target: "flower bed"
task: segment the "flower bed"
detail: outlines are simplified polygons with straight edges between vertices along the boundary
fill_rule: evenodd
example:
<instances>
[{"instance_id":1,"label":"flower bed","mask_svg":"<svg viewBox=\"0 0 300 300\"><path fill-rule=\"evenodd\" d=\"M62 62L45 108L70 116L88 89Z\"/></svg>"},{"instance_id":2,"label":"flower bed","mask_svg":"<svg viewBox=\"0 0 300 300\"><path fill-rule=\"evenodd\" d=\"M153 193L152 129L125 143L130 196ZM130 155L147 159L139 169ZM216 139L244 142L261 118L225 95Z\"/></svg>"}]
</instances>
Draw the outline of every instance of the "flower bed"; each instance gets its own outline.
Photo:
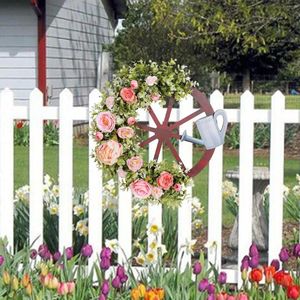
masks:
<instances>
[{"instance_id":1,"label":"flower bed","mask_svg":"<svg viewBox=\"0 0 300 300\"><path fill-rule=\"evenodd\" d=\"M300 294L299 275L300 243L294 246L293 253L289 253L284 247L280 252L279 259L274 259L269 266L263 266L259 264L259 251L253 243L249 250L249 255L245 256L241 263L241 277L244 283L240 289L233 285L227 284L227 273L219 272L211 265L206 262L203 255L191 267L187 267L184 272L179 272L175 263L171 263L166 270L162 257L162 252L158 251L159 258L155 264L149 264L147 269L139 272L138 276L134 276L134 272L131 266L133 260L129 260L123 265L115 265L112 271L114 259L113 249L104 247L90 271L88 271L87 264L93 252L92 246L85 244L78 255L73 255L73 247L66 248L62 254L58 251L51 253L45 244L39 246L38 250L25 248L13 255L8 254L5 244L2 240L0 246L0 299L97 299L101 300L116 299L146 300L179 299L195 300L199 299L220 300L273 299L299 299ZM298 269L296 273L289 271L285 265L292 255L298 260Z\"/></svg>"}]
</instances>

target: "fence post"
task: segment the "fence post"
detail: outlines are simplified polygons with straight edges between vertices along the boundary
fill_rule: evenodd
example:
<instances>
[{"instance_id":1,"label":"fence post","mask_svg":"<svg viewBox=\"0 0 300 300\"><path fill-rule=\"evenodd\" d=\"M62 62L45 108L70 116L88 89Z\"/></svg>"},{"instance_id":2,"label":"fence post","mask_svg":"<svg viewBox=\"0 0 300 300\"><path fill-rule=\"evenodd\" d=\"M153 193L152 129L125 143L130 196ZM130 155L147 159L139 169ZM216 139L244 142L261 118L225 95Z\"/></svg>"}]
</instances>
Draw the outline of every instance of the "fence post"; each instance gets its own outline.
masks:
<instances>
[{"instance_id":1,"label":"fence post","mask_svg":"<svg viewBox=\"0 0 300 300\"><path fill-rule=\"evenodd\" d=\"M8 241L8 248L10 252L13 252L14 242L14 232L13 228L14 224L13 212L14 208L13 204L14 194L14 178L13 174L14 170L14 142L13 111L13 105L14 97L13 92L9 89L4 89L0 95L0 166L0 235L1 238L7 237Z\"/></svg>"},{"instance_id":2,"label":"fence post","mask_svg":"<svg viewBox=\"0 0 300 300\"><path fill-rule=\"evenodd\" d=\"M240 140L239 173L239 206L238 229L238 266L244 256L248 254L248 249L252 242L252 205L253 197L252 199L253 183L253 146L254 126L253 122L254 112L254 97L248 90L241 95L240 120ZM241 286L242 282L240 276L238 279L238 285Z\"/></svg>"},{"instance_id":3,"label":"fence post","mask_svg":"<svg viewBox=\"0 0 300 300\"><path fill-rule=\"evenodd\" d=\"M68 89L64 89L60 94L59 105L59 248L61 252L66 247L72 246L73 220L73 191L72 187L73 179L73 122L72 118L73 100L73 95Z\"/></svg>"},{"instance_id":4,"label":"fence post","mask_svg":"<svg viewBox=\"0 0 300 300\"><path fill-rule=\"evenodd\" d=\"M154 223L160 227L161 229L162 225L162 205L160 204L149 204L148 213L148 223ZM161 106L157 103L155 103L151 105L151 106L156 115L161 123L162 123L163 119L163 110ZM152 142L149 145L149 151L148 153L149 161L153 160L158 141L157 140ZM151 117L149 115L149 126L152 127L156 127L155 123ZM158 162L162 162L163 152L163 145L161 148L160 156L159 154ZM148 240L148 248L149 250L149 246L153 240L153 237L149 237ZM161 234L159 234L157 239L159 245L161 242ZM154 134L151 132L149 132L149 137L150 137Z\"/></svg>"},{"instance_id":5,"label":"fence post","mask_svg":"<svg viewBox=\"0 0 300 300\"><path fill-rule=\"evenodd\" d=\"M192 213L191 209L192 187L187 187L187 196L178 210L178 266L180 265L182 272L186 267L186 266L191 264L191 255L182 248L186 243L191 241L192 237ZM187 169L191 169L193 165L193 144L186 142L179 142L179 154L183 162ZM193 109L193 96L187 96L185 100L180 102L179 115L179 119L182 119L191 113ZM184 124L180 126L180 134L183 134L184 130L186 130L188 135L193 136L193 123L189 122Z\"/></svg>"},{"instance_id":6,"label":"fence post","mask_svg":"<svg viewBox=\"0 0 300 300\"><path fill-rule=\"evenodd\" d=\"M30 146L29 163L30 197L29 207L30 215L30 246L35 242L35 246L42 244L43 240L43 119L42 115L43 103L43 95L37 87L30 94L29 106Z\"/></svg>"},{"instance_id":7,"label":"fence post","mask_svg":"<svg viewBox=\"0 0 300 300\"><path fill-rule=\"evenodd\" d=\"M208 259L211 263L215 264L216 268L221 268L222 237L222 190L223 168L223 146L218 146L215 150L214 154L209 163L208 182L208 242L209 246L208 251ZM224 99L222 94L216 89L212 94L210 98L210 102L214 110L221 109L223 108Z\"/></svg>"},{"instance_id":8,"label":"fence post","mask_svg":"<svg viewBox=\"0 0 300 300\"><path fill-rule=\"evenodd\" d=\"M97 256L100 252L102 247L102 184L103 180L102 173L102 169L98 169L97 165L95 161L94 157L92 157L96 144L92 135L90 133L89 138L89 188L88 192L89 196L89 201L88 205L89 213L89 221L88 225L89 229L89 243L93 248L93 252L92 256L89 260L89 267L91 270L93 263L97 261ZM95 88L89 95L89 126L91 129L92 123L92 117L91 113L93 112L94 105L99 102L101 96L100 92Z\"/></svg>"},{"instance_id":9,"label":"fence post","mask_svg":"<svg viewBox=\"0 0 300 300\"><path fill-rule=\"evenodd\" d=\"M283 94L278 90L272 97L271 114L271 130L270 153L270 183L269 206L269 263L273 259L277 257L282 245L282 233L283 211L283 195L284 173L284 126L285 128L284 120L285 98Z\"/></svg>"}]
</instances>

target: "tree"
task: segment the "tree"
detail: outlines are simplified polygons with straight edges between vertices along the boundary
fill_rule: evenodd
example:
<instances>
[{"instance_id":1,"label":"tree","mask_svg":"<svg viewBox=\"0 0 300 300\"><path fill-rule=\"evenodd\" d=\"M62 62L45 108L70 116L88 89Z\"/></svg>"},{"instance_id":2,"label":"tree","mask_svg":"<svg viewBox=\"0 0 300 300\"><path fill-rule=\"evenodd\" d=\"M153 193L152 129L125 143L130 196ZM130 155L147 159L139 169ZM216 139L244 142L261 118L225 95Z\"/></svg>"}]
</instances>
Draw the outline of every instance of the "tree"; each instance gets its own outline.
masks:
<instances>
[{"instance_id":1,"label":"tree","mask_svg":"<svg viewBox=\"0 0 300 300\"><path fill-rule=\"evenodd\" d=\"M152 0L151 7L154 17L156 26L161 25L168 33L170 39L178 44L190 43L214 62L217 70L227 72L231 74L243 72L243 90L250 88L250 76L257 74L277 74L280 69L291 60L293 51L299 47L300 19L300 4L298 0L197 0Z\"/></svg>"},{"instance_id":2,"label":"tree","mask_svg":"<svg viewBox=\"0 0 300 300\"><path fill-rule=\"evenodd\" d=\"M188 40L183 43L179 40L177 44L171 36L168 28L164 27L158 23L154 23L154 15L151 9L152 4L152 0L141 0L128 4L128 12L123 24L123 29L119 31L112 46L109 48L113 53L114 62L116 68L120 68L124 64L130 64L141 59L146 61L150 60L158 62L167 61L171 59L177 59L179 64L187 65L191 71L194 80L200 82L202 88L209 85L209 77L208 72L209 66L209 62L193 41Z\"/></svg>"}]
</instances>

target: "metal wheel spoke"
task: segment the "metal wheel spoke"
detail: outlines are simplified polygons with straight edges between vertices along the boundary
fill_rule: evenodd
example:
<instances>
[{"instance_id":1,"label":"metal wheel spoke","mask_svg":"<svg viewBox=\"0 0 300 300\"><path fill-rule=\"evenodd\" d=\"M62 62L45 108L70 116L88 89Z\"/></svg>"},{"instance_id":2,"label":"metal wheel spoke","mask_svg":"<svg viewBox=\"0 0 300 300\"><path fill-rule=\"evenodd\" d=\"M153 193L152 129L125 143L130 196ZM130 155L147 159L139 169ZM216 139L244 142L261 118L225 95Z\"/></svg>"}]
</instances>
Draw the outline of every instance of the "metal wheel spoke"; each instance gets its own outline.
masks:
<instances>
[{"instance_id":1,"label":"metal wheel spoke","mask_svg":"<svg viewBox=\"0 0 300 300\"><path fill-rule=\"evenodd\" d=\"M204 112L202 111L204 110L200 109L187 116L177 122L176 122L172 125L169 127L172 129L178 128L179 126L187 122L195 117L200 114Z\"/></svg>"},{"instance_id":2,"label":"metal wheel spoke","mask_svg":"<svg viewBox=\"0 0 300 300\"><path fill-rule=\"evenodd\" d=\"M176 149L173 145L169 139L165 141L165 142L167 146L170 150L172 154L176 160L183 170L186 170L186 168L179 155Z\"/></svg>"},{"instance_id":3,"label":"metal wheel spoke","mask_svg":"<svg viewBox=\"0 0 300 300\"><path fill-rule=\"evenodd\" d=\"M150 105L148 108L148 111L151 117L156 125L156 126L160 126L161 125L156 115Z\"/></svg>"},{"instance_id":4,"label":"metal wheel spoke","mask_svg":"<svg viewBox=\"0 0 300 300\"><path fill-rule=\"evenodd\" d=\"M158 142L154 156L154 160L157 160L159 156L162 146L163 143L160 139Z\"/></svg>"},{"instance_id":5,"label":"metal wheel spoke","mask_svg":"<svg viewBox=\"0 0 300 300\"><path fill-rule=\"evenodd\" d=\"M169 101L165 116L163 123L163 125L168 125L168 122L170 117L174 102L174 101L172 97Z\"/></svg>"},{"instance_id":6,"label":"metal wheel spoke","mask_svg":"<svg viewBox=\"0 0 300 300\"><path fill-rule=\"evenodd\" d=\"M151 132L155 132L156 130L156 128L151 127L147 125L136 123L136 126L142 130L144 131Z\"/></svg>"},{"instance_id":7,"label":"metal wheel spoke","mask_svg":"<svg viewBox=\"0 0 300 300\"><path fill-rule=\"evenodd\" d=\"M144 147L156 139L157 139L157 135L154 135L150 137L144 141L139 144L141 145L139 146Z\"/></svg>"}]
</instances>

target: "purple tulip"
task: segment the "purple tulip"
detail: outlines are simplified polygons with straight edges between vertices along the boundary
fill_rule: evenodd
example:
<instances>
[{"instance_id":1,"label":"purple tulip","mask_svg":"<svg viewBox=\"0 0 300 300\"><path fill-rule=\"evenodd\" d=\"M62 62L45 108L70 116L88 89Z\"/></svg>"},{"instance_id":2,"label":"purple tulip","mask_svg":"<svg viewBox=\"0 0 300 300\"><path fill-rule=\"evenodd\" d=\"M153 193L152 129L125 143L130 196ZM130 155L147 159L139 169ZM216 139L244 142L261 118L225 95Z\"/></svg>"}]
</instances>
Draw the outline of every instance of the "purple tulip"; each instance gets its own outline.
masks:
<instances>
[{"instance_id":1,"label":"purple tulip","mask_svg":"<svg viewBox=\"0 0 300 300\"><path fill-rule=\"evenodd\" d=\"M212 284L208 284L207 289L208 294L210 295L214 295L215 291L215 286Z\"/></svg>"},{"instance_id":2,"label":"purple tulip","mask_svg":"<svg viewBox=\"0 0 300 300\"><path fill-rule=\"evenodd\" d=\"M73 256L73 247L69 247L65 249L65 252L67 260L70 260Z\"/></svg>"},{"instance_id":3,"label":"purple tulip","mask_svg":"<svg viewBox=\"0 0 300 300\"><path fill-rule=\"evenodd\" d=\"M259 256L253 256L249 261L249 265L251 268L255 268L258 267L260 258Z\"/></svg>"},{"instance_id":4,"label":"purple tulip","mask_svg":"<svg viewBox=\"0 0 300 300\"><path fill-rule=\"evenodd\" d=\"M5 260L3 256L1 254L0 257L0 266L3 265L3 264Z\"/></svg>"},{"instance_id":5,"label":"purple tulip","mask_svg":"<svg viewBox=\"0 0 300 300\"><path fill-rule=\"evenodd\" d=\"M108 270L110 268L111 264L110 259L106 257L103 257L101 260L100 264L100 268L103 270Z\"/></svg>"},{"instance_id":6,"label":"purple tulip","mask_svg":"<svg viewBox=\"0 0 300 300\"><path fill-rule=\"evenodd\" d=\"M276 271L278 271L280 267L280 263L278 259L273 259L271 263L271 267L272 265L274 267Z\"/></svg>"},{"instance_id":7,"label":"purple tulip","mask_svg":"<svg viewBox=\"0 0 300 300\"><path fill-rule=\"evenodd\" d=\"M249 266L249 255L248 257L247 255L243 257L241 264L241 272L244 270L248 270Z\"/></svg>"},{"instance_id":8,"label":"purple tulip","mask_svg":"<svg viewBox=\"0 0 300 300\"><path fill-rule=\"evenodd\" d=\"M103 294L100 295L98 300L106 300L106 296Z\"/></svg>"},{"instance_id":9,"label":"purple tulip","mask_svg":"<svg viewBox=\"0 0 300 300\"><path fill-rule=\"evenodd\" d=\"M111 256L112 252L110 248L106 247L105 247L101 250L100 257L101 259L105 257L106 258L111 259Z\"/></svg>"},{"instance_id":10,"label":"purple tulip","mask_svg":"<svg viewBox=\"0 0 300 300\"><path fill-rule=\"evenodd\" d=\"M126 282L128 280L128 276L126 274L122 277L120 277L120 280L122 284Z\"/></svg>"},{"instance_id":11,"label":"purple tulip","mask_svg":"<svg viewBox=\"0 0 300 300\"><path fill-rule=\"evenodd\" d=\"M101 291L104 296L107 296L109 292L110 288L109 282L108 280L104 280L101 287Z\"/></svg>"},{"instance_id":12,"label":"purple tulip","mask_svg":"<svg viewBox=\"0 0 300 300\"><path fill-rule=\"evenodd\" d=\"M218 276L218 283L221 284L226 284L227 278L227 273L225 272L220 272Z\"/></svg>"},{"instance_id":13,"label":"purple tulip","mask_svg":"<svg viewBox=\"0 0 300 300\"><path fill-rule=\"evenodd\" d=\"M122 284L119 277L117 275L112 281L112 286L116 289L120 289L122 285Z\"/></svg>"},{"instance_id":14,"label":"purple tulip","mask_svg":"<svg viewBox=\"0 0 300 300\"><path fill-rule=\"evenodd\" d=\"M202 292L206 291L207 287L208 287L209 283L208 279L203 279L199 282L198 289L201 293Z\"/></svg>"},{"instance_id":15,"label":"purple tulip","mask_svg":"<svg viewBox=\"0 0 300 300\"><path fill-rule=\"evenodd\" d=\"M60 251L56 251L53 255L53 261L56 262L60 260L61 256L61 255Z\"/></svg>"},{"instance_id":16,"label":"purple tulip","mask_svg":"<svg viewBox=\"0 0 300 300\"><path fill-rule=\"evenodd\" d=\"M289 253L287 248L283 247L280 252L279 255L280 261L282 262L286 262L289 258Z\"/></svg>"},{"instance_id":17,"label":"purple tulip","mask_svg":"<svg viewBox=\"0 0 300 300\"><path fill-rule=\"evenodd\" d=\"M118 266L116 271L116 275L121 278L121 277L125 276L125 270L123 266L119 265Z\"/></svg>"},{"instance_id":18,"label":"purple tulip","mask_svg":"<svg viewBox=\"0 0 300 300\"><path fill-rule=\"evenodd\" d=\"M215 295L213 294L209 294L207 298L207 300L216 300Z\"/></svg>"},{"instance_id":19,"label":"purple tulip","mask_svg":"<svg viewBox=\"0 0 300 300\"><path fill-rule=\"evenodd\" d=\"M298 243L294 245L293 251L293 255L296 257L300 257L300 243Z\"/></svg>"},{"instance_id":20,"label":"purple tulip","mask_svg":"<svg viewBox=\"0 0 300 300\"><path fill-rule=\"evenodd\" d=\"M91 245L87 244L86 244L82 247L81 251L81 255L84 257L91 257L92 253L93 253L93 249Z\"/></svg>"},{"instance_id":21,"label":"purple tulip","mask_svg":"<svg viewBox=\"0 0 300 300\"><path fill-rule=\"evenodd\" d=\"M50 260L52 257L52 255L50 251L48 250L44 255L43 259L46 261Z\"/></svg>"},{"instance_id":22,"label":"purple tulip","mask_svg":"<svg viewBox=\"0 0 300 300\"><path fill-rule=\"evenodd\" d=\"M252 243L252 244L249 249L249 255L250 257L259 256L259 252L257 247L255 243Z\"/></svg>"},{"instance_id":23,"label":"purple tulip","mask_svg":"<svg viewBox=\"0 0 300 300\"><path fill-rule=\"evenodd\" d=\"M49 250L47 245L45 244L41 244L38 249L38 253L41 258L44 259L46 255L47 257Z\"/></svg>"},{"instance_id":24,"label":"purple tulip","mask_svg":"<svg viewBox=\"0 0 300 300\"><path fill-rule=\"evenodd\" d=\"M202 267L200 262L198 261L197 260L194 264L193 269L193 273L196 275L200 274L202 270Z\"/></svg>"},{"instance_id":25,"label":"purple tulip","mask_svg":"<svg viewBox=\"0 0 300 300\"><path fill-rule=\"evenodd\" d=\"M30 258L34 260L35 259L36 259L38 253L37 252L35 249L32 249L30 252Z\"/></svg>"}]
</instances>

